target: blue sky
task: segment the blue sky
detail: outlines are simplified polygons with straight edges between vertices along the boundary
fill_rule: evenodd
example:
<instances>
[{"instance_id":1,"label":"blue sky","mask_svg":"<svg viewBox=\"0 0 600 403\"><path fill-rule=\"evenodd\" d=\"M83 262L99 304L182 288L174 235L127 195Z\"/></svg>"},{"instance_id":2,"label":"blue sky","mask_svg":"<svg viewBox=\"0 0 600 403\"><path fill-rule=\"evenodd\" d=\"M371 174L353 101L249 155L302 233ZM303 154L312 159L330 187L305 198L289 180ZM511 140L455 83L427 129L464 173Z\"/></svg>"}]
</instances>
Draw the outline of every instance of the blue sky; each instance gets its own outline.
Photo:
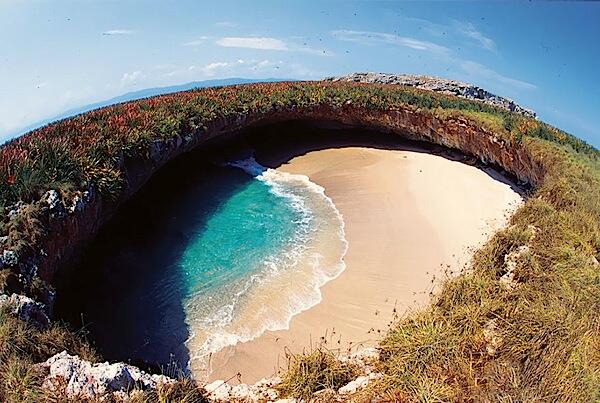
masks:
<instances>
[{"instance_id":1,"label":"blue sky","mask_svg":"<svg viewBox=\"0 0 600 403\"><path fill-rule=\"evenodd\" d=\"M600 2L502 2L292 1L89 1L0 0L0 141L22 127L72 108L144 88L226 77L315 79L358 71L373 71L427 74L474 83L535 110L541 118L600 147L600 41Z\"/></svg>"}]
</instances>

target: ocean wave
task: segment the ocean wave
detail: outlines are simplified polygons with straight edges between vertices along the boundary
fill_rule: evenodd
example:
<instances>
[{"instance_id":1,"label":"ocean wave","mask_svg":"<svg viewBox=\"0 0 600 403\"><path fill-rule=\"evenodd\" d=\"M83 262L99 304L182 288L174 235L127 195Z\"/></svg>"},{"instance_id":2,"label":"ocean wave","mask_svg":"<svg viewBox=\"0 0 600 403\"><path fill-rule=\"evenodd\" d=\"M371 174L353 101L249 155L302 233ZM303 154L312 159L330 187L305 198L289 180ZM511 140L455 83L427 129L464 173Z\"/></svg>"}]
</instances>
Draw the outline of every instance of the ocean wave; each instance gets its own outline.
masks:
<instances>
[{"instance_id":1,"label":"ocean wave","mask_svg":"<svg viewBox=\"0 0 600 403\"><path fill-rule=\"evenodd\" d=\"M243 280L242 284L231 286L237 291L224 289L218 291L228 301L203 318L194 318L193 312L201 308L202 301L190 301L186 309L190 314L190 338L187 342L191 357L190 368L204 367L202 371L208 371L209 357L223 348L254 339L266 332L288 329L291 319L296 315L317 305L322 299L320 288L341 274L345 268L343 258L349 246L345 238L343 217L325 192L324 188L312 182L304 175L282 172L262 166L252 158L231 162L226 165L241 169L267 185L273 194L284 199L299 215L294 222L296 229L294 238L285 249L267 257L259 270ZM315 241L323 231L333 231L339 243L332 261L324 263L326 252ZM267 293L276 293L281 302L272 308L262 302ZM202 339L197 340L198 332L204 333Z\"/></svg>"}]
</instances>

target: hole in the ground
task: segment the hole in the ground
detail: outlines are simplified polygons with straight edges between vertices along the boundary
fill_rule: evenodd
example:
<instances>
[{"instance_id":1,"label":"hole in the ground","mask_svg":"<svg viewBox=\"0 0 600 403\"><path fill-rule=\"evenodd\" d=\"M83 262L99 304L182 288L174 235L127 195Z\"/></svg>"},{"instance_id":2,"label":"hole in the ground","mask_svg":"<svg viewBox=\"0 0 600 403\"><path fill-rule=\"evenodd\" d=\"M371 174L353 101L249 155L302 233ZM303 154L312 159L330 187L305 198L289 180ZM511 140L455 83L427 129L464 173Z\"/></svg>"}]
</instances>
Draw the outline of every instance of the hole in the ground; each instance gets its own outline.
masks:
<instances>
[{"instance_id":1,"label":"hole in the ground","mask_svg":"<svg viewBox=\"0 0 600 403\"><path fill-rule=\"evenodd\" d=\"M288 247L284 242L294 239L298 213L286 207L264 183L258 183L241 170L221 163L254 154L257 161L267 167L276 167L292 158L314 150L355 146L389 149L414 150L433 153L475 165L475 160L439 146L405 141L395 135L359 129L340 128L330 123L296 121L245 129L229 136L224 140L214 141L174 160L158 171L144 187L125 203L80 256L68 273L57 280L58 296L55 314L78 328L85 326L92 341L106 359L127 361L150 368L174 362L183 367L198 353L187 349L186 342L200 331L210 332L221 321L231 320L236 296L245 293L257 276L265 275L260 262L271 258L275 250ZM491 170L485 169L495 180L511 181ZM190 314L193 309L204 313L198 317Z\"/></svg>"}]
</instances>

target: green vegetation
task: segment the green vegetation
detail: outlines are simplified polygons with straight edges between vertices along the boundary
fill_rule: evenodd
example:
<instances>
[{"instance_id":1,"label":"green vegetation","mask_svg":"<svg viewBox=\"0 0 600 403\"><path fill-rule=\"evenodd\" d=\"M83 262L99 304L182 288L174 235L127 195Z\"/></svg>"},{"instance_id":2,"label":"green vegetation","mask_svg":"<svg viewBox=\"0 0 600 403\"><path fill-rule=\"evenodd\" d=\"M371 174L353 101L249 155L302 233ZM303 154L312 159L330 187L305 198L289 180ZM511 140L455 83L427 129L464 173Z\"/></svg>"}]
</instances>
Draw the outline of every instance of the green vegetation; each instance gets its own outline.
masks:
<instances>
[{"instance_id":1,"label":"green vegetation","mask_svg":"<svg viewBox=\"0 0 600 403\"><path fill-rule=\"evenodd\" d=\"M44 401L48 396L41 390L41 382L43 378L33 364L44 360L51 356L64 350L79 354L86 359L93 361L97 360L97 355L88 345L83 335L72 332L58 324L53 324L48 330L42 331L18 319L4 309L0 309L0 401L19 402Z\"/></svg>"},{"instance_id":2,"label":"green vegetation","mask_svg":"<svg viewBox=\"0 0 600 403\"><path fill-rule=\"evenodd\" d=\"M336 357L334 353L322 346L307 353L301 354L289 354L288 361L288 368L283 377L282 382L278 387L283 394L302 399L309 399L315 392L326 389L332 389L336 390L345 385L356 377L358 373L356 368L350 364L339 361Z\"/></svg>"},{"instance_id":3,"label":"green vegetation","mask_svg":"<svg viewBox=\"0 0 600 403\"><path fill-rule=\"evenodd\" d=\"M155 390L142 392L130 399L130 403L200 403L209 402L209 401L204 390L198 387L192 380L184 378L180 378L179 382L172 386L162 386Z\"/></svg>"},{"instance_id":4,"label":"green vegetation","mask_svg":"<svg viewBox=\"0 0 600 403\"><path fill-rule=\"evenodd\" d=\"M314 83L279 83L196 90L113 106L47 126L8 143L0 149L0 212L19 201L32 202L49 189L58 189L64 198L93 186L105 198L115 198L123 187L125 158L148 158L149 147L155 140L166 140L195 132L199 137L218 119L319 106L370 111L407 110L434 117L445 123L457 117L492 132L506 147L521 150L535 163L543 166L544 176L524 206L511 218L510 226L493 237L475 256L472 269L446 283L428 309L397 321L382 341L379 367L385 376L370 386L362 398L379 397L410 401L600 401L600 220L600 167L598 151L586 143L544 123L477 102L408 88L370 85ZM56 325L44 333L27 326L4 312L0 317L0 400L35 400L39 391L39 377L31 365L63 349L92 358L96 356L80 336ZM305 356L293 356L281 390L291 395L305 397L322 388L340 386L353 372L324 351L313 351ZM36 204L30 204L17 219L0 221L0 236L8 236L3 247L23 256L35 249L46 232ZM0 269L0 286L7 290L14 267ZM182 382L183 391L169 391L176 401L195 389ZM33 296L45 287L38 282L23 291Z\"/></svg>"}]
</instances>

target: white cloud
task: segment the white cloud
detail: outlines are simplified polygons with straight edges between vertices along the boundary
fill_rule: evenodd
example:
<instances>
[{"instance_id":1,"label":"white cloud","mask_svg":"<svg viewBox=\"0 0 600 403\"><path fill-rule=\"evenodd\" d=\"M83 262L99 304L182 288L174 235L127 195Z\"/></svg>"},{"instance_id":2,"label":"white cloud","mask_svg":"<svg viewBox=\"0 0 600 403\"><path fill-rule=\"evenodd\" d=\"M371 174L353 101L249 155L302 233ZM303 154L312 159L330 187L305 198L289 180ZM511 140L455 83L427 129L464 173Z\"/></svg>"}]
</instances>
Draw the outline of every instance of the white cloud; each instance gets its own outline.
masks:
<instances>
[{"instance_id":1,"label":"white cloud","mask_svg":"<svg viewBox=\"0 0 600 403\"><path fill-rule=\"evenodd\" d=\"M237 25L236 23L229 21L219 21L214 24L215 26L220 27L229 28L236 27Z\"/></svg>"},{"instance_id":2,"label":"white cloud","mask_svg":"<svg viewBox=\"0 0 600 403\"><path fill-rule=\"evenodd\" d=\"M254 62L254 65L250 67L250 70L256 71L265 70L279 70L282 66L283 68L283 61L279 61L275 62L266 59L256 62Z\"/></svg>"},{"instance_id":3,"label":"white cloud","mask_svg":"<svg viewBox=\"0 0 600 403\"><path fill-rule=\"evenodd\" d=\"M496 45L493 39L487 36L483 33L472 23L458 20L453 20L448 24L442 24L430 21L426 19L401 15L399 25L416 25L417 30L437 38L444 38L460 36L466 37L474 40L476 44L483 48L493 52L497 52Z\"/></svg>"},{"instance_id":4,"label":"white cloud","mask_svg":"<svg viewBox=\"0 0 600 403\"><path fill-rule=\"evenodd\" d=\"M476 41L479 45L485 49L496 52L496 45L494 41L490 38L486 36L482 33L471 23L466 23L458 21L455 21L455 26L459 32L468 37Z\"/></svg>"},{"instance_id":5,"label":"white cloud","mask_svg":"<svg viewBox=\"0 0 600 403\"><path fill-rule=\"evenodd\" d=\"M223 61L212 62L205 65L199 66L193 65L184 70L183 69L171 72L169 76L176 75L187 74L191 73L195 75L199 74L204 77L212 77L217 75L226 71L231 71L233 67L243 65L247 63L244 59L239 59L236 61L231 62Z\"/></svg>"},{"instance_id":6,"label":"white cloud","mask_svg":"<svg viewBox=\"0 0 600 403\"><path fill-rule=\"evenodd\" d=\"M209 38L208 36L201 36L196 39L185 43L182 45L187 46L192 46L190 47L198 46L205 43Z\"/></svg>"},{"instance_id":7,"label":"white cloud","mask_svg":"<svg viewBox=\"0 0 600 403\"><path fill-rule=\"evenodd\" d=\"M128 73L124 73L122 77L120 82L122 86L136 85L139 81L143 80L147 76L140 71L133 71L135 72Z\"/></svg>"},{"instance_id":8,"label":"white cloud","mask_svg":"<svg viewBox=\"0 0 600 403\"><path fill-rule=\"evenodd\" d=\"M223 47L227 47L246 48L264 50L277 50L282 51L289 50L286 44L281 40L269 37L225 37L217 40L216 44Z\"/></svg>"},{"instance_id":9,"label":"white cloud","mask_svg":"<svg viewBox=\"0 0 600 403\"><path fill-rule=\"evenodd\" d=\"M537 87L533 84L523 81L505 76L486 66L476 62L468 60L463 61L458 61L460 68L469 75L477 77L484 80L497 82L498 84L505 85L521 90L523 89L527 90L536 89Z\"/></svg>"},{"instance_id":10,"label":"white cloud","mask_svg":"<svg viewBox=\"0 0 600 403\"><path fill-rule=\"evenodd\" d=\"M387 33L366 31L342 30L335 30L330 32L332 36L339 40L359 43L363 44L386 43L393 45L401 46L417 50L421 50L441 54L446 54L450 52L449 48L428 41L420 40L410 37L401 36Z\"/></svg>"},{"instance_id":11,"label":"white cloud","mask_svg":"<svg viewBox=\"0 0 600 403\"><path fill-rule=\"evenodd\" d=\"M286 65L282 60L273 61L269 59L238 59L229 61L216 61L203 65L193 65L177 69L163 75L170 78L175 77L179 80L194 80L206 78L217 77L248 76L246 77L263 77L267 74L272 77L284 75L287 78L294 76L304 76L308 75L306 68L300 73L301 66L294 64Z\"/></svg>"},{"instance_id":12,"label":"white cloud","mask_svg":"<svg viewBox=\"0 0 600 403\"><path fill-rule=\"evenodd\" d=\"M331 56L335 53L322 49L313 48L305 44L301 45L291 42L287 42L283 40L270 37L224 37L217 40L216 44L223 47L247 48L261 50L271 50L297 52L302 52L322 56Z\"/></svg>"},{"instance_id":13,"label":"white cloud","mask_svg":"<svg viewBox=\"0 0 600 403\"><path fill-rule=\"evenodd\" d=\"M130 35L134 33L136 31L125 29L111 29L113 30L109 30L102 32L102 35L112 36L117 35Z\"/></svg>"},{"instance_id":14,"label":"white cloud","mask_svg":"<svg viewBox=\"0 0 600 403\"><path fill-rule=\"evenodd\" d=\"M201 68L201 69L205 74L213 76L217 71L227 67L231 67L231 63L225 62L214 62L208 64Z\"/></svg>"}]
</instances>

